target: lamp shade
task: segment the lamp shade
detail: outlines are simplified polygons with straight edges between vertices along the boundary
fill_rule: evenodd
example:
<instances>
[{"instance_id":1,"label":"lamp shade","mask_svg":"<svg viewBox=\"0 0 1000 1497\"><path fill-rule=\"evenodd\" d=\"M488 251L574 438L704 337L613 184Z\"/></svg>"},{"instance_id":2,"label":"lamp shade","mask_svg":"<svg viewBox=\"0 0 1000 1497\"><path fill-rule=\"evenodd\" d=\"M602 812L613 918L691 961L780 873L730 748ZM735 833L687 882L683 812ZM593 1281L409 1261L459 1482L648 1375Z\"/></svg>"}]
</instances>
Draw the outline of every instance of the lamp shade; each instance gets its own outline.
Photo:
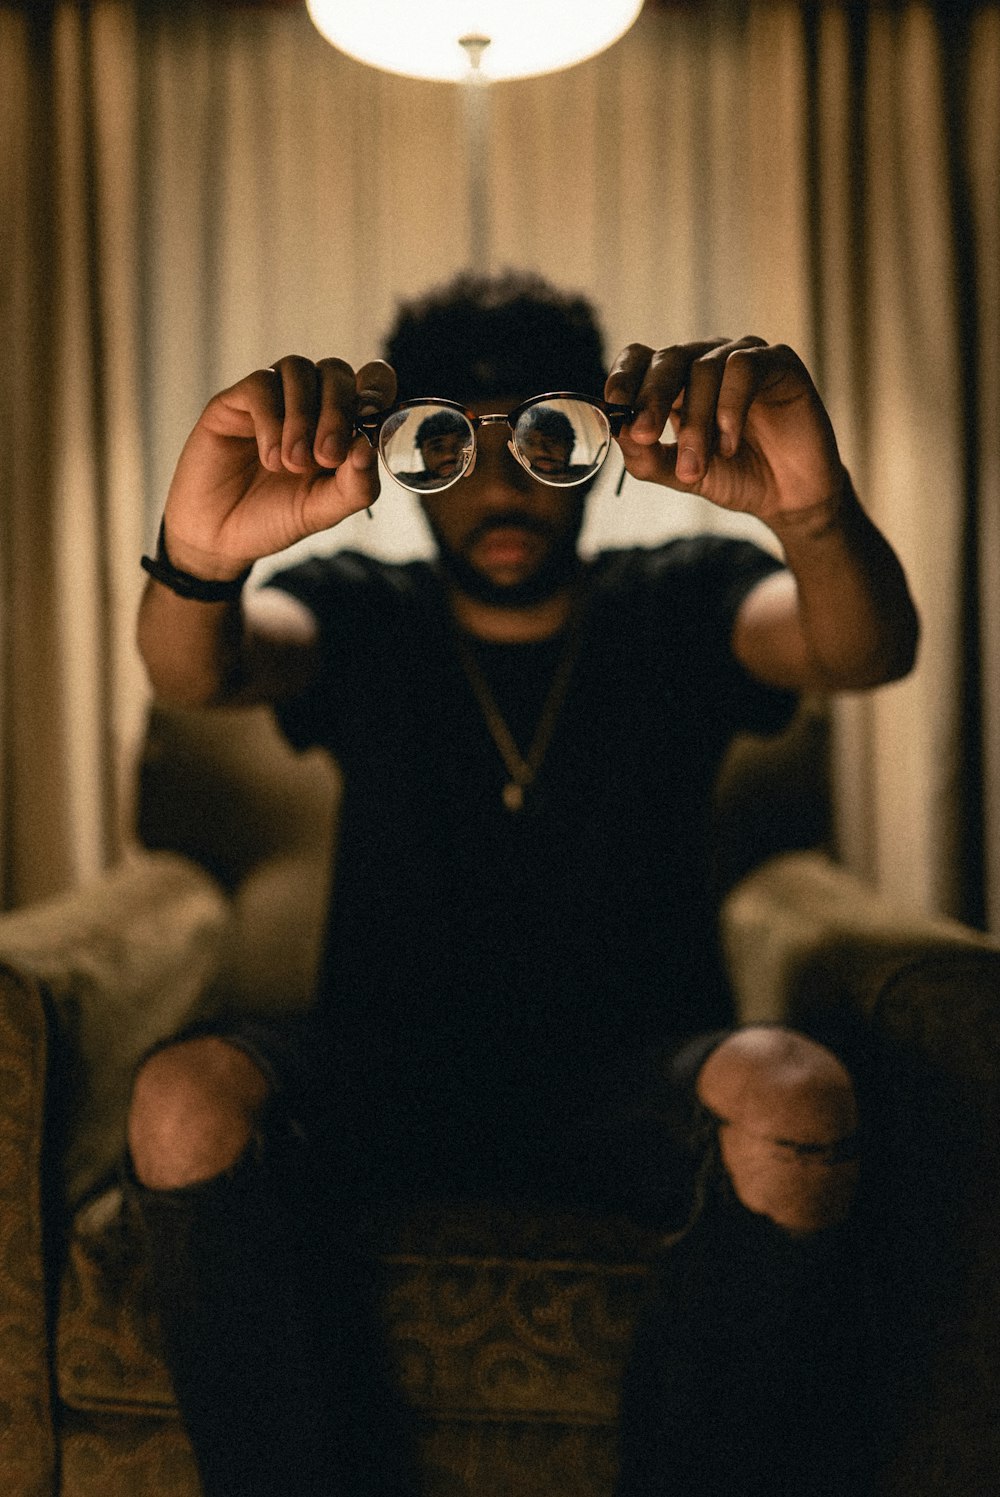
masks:
<instances>
[{"instance_id":1,"label":"lamp shade","mask_svg":"<svg viewBox=\"0 0 1000 1497\"><path fill-rule=\"evenodd\" d=\"M389 71L418 78L461 81L476 67L484 77L495 80L534 75L569 67L604 50L627 31L641 11L643 0L306 0L309 13L316 27L334 46L358 60Z\"/></svg>"}]
</instances>

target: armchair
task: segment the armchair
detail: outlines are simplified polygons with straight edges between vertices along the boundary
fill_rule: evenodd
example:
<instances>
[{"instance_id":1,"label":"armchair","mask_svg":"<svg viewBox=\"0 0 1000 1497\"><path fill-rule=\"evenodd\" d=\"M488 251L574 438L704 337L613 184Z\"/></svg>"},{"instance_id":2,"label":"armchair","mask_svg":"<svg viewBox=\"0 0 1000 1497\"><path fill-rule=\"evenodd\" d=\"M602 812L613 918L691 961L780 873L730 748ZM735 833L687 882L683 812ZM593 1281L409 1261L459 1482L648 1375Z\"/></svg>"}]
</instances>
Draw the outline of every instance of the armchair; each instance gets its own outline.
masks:
<instances>
[{"instance_id":1,"label":"armchair","mask_svg":"<svg viewBox=\"0 0 1000 1497\"><path fill-rule=\"evenodd\" d=\"M199 1486L158 1346L139 1229L116 1179L131 1071L144 1049L188 1020L234 1002L264 1012L309 1003L337 813L338 775L320 756L291 754L264 713L210 716L153 710L139 770L138 844L121 865L84 889L0 919L0 1465L5 1489L22 1497L195 1497ZM719 874L727 887L722 936L742 1018L787 1018L807 1029L846 1017L895 1058L888 1073L895 1152L920 1170L910 1104L934 1097L935 1125L954 1135L955 1155L971 1162L957 1197L954 1231L967 1249L928 1385L885 1493L978 1497L996 1489L1000 1441L995 1405L1000 1363L1000 1194L995 1187L1000 1141L1000 947L966 928L892 909L823 853L822 716L808 709L779 744L741 746L719 787ZM607 1497L613 1480L616 1379L659 1240L626 1220L530 1216L483 1206L428 1208L384 1223L387 1324L403 1382L422 1420L429 1492L435 1497Z\"/></svg>"}]
</instances>

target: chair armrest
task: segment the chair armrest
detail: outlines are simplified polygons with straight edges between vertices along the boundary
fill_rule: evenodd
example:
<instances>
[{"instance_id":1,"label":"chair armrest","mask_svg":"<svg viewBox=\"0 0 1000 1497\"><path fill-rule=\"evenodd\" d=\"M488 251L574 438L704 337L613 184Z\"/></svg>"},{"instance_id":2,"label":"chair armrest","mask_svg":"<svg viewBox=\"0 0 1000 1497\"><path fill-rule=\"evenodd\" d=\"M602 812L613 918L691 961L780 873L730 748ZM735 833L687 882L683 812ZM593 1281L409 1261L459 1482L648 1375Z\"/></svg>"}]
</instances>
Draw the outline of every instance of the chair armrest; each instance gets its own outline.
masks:
<instances>
[{"instance_id":1,"label":"chair armrest","mask_svg":"<svg viewBox=\"0 0 1000 1497\"><path fill-rule=\"evenodd\" d=\"M207 876L175 856L141 854L88 887L40 905L0 916L0 1386L3 1390L0 1453L5 1490L35 1497L54 1491L58 1481L50 1345L53 1236L64 1209L60 1188L76 1201L113 1167L121 1146L123 1115L131 1068L142 1049L184 1014L197 999L212 967L217 936L225 919L226 904ZM68 1123L73 1134L61 1162L62 1176L45 1166Z\"/></svg>"},{"instance_id":2,"label":"chair armrest","mask_svg":"<svg viewBox=\"0 0 1000 1497\"><path fill-rule=\"evenodd\" d=\"M135 1063L152 1044L196 1016L215 972L230 902L206 873L176 854L134 852L112 871L68 894L0 917L0 967L7 983L35 996L48 1028L48 1062L44 1077L24 1075L22 1060L15 1064L19 1088L34 1117L45 1117L46 1129L58 1154L65 1199L72 1209L118 1166L124 1139L124 1117ZM7 1069L8 1058L0 1052L0 1069Z\"/></svg>"},{"instance_id":3,"label":"chair armrest","mask_svg":"<svg viewBox=\"0 0 1000 1497\"><path fill-rule=\"evenodd\" d=\"M776 857L750 874L729 894L723 914L723 941L742 1019L784 1019L816 1034L843 1037L853 1024L863 1066L870 1063L868 1102L875 1115L881 1165L878 1185L880 1209L913 1259L907 1284L914 1304L929 1306L935 1339L923 1365L927 1385L907 1424L886 1490L944 1494L987 1490L1000 1462L1000 1424L996 1417L996 1389L1000 1381L1000 1195L994 1186L1000 1170L1000 943L956 922L902 911L820 853L795 853Z\"/></svg>"},{"instance_id":4,"label":"chair armrest","mask_svg":"<svg viewBox=\"0 0 1000 1497\"><path fill-rule=\"evenodd\" d=\"M821 851L777 855L743 878L724 900L721 925L723 950L740 1020L750 1022L791 1018L803 1008L852 1005L868 1015L892 976L923 962L964 962L982 970L988 983L1000 972L1000 945L959 922L899 908Z\"/></svg>"}]
</instances>

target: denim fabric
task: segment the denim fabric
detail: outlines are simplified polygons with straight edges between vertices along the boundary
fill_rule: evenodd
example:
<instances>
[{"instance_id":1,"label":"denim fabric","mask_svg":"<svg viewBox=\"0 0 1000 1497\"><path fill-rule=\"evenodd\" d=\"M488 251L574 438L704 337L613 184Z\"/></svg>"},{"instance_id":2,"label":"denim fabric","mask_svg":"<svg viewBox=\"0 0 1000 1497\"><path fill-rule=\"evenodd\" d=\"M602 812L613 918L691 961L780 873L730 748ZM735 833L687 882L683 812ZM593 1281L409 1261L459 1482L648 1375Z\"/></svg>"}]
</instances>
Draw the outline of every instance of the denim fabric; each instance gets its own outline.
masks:
<instances>
[{"instance_id":1,"label":"denim fabric","mask_svg":"<svg viewBox=\"0 0 1000 1497\"><path fill-rule=\"evenodd\" d=\"M632 1353L622 1398L620 1497L862 1497L885 1448L883 1307L885 1280L853 1223L798 1243L738 1204L719 1162L716 1124L694 1095L698 1071L727 1030L628 1058L603 1072L562 1078L550 1069L527 1066L498 1112L499 1089L486 1087L463 1107L427 1073L379 1089L378 1079L343 1077L329 1039L308 1021L287 1025L253 1023L212 1027L256 1060L273 1089L252 1144L229 1175L176 1193L136 1189L147 1230L169 1362L182 1414L199 1462L207 1497L306 1497L341 1489L363 1497L416 1492L407 1419L391 1382L377 1308L379 1280L364 1226L369 1208L394 1198L469 1197L620 1211L682 1234L666 1255Z\"/></svg>"},{"instance_id":2,"label":"denim fabric","mask_svg":"<svg viewBox=\"0 0 1000 1497\"><path fill-rule=\"evenodd\" d=\"M283 1140L257 1141L229 1174L185 1190L158 1192L133 1186L149 1240L153 1281L168 1361L182 1417L194 1448L207 1497L314 1497L340 1490L362 1497L403 1497L417 1492L409 1420L392 1383L377 1310L378 1286L374 1255L366 1250L363 1227L312 1176L302 1142L286 1134Z\"/></svg>"}]
</instances>

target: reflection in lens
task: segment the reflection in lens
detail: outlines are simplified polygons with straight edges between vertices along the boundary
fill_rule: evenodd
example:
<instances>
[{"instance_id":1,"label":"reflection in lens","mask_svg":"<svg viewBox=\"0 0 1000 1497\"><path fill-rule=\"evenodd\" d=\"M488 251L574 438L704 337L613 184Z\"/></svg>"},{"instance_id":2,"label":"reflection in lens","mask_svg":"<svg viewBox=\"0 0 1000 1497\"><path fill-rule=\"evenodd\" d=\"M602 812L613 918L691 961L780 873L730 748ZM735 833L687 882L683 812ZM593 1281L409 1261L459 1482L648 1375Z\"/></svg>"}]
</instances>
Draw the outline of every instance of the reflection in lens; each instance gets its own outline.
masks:
<instances>
[{"instance_id":1,"label":"reflection in lens","mask_svg":"<svg viewBox=\"0 0 1000 1497\"><path fill-rule=\"evenodd\" d=\"M400 484L417 491L432 491L447 487L466 472L471 462L473 450L473 429L467 418L459 412L433 403L423 403L395 413L382 427L379 443L379 450L388 471Z\"/></svg>"},{"instance_id":2,"label":"reflection in lens","mask_svg":"<svg viewBox=\"0 0 1000 1497\"><path fill-rule=\"evenodd\" d=\"M570 485L585 481L597 471L607 454L610 438L610 427L604 412L587 401L560 398L532 404L517 420L513 439L517 454L528 470L549 484Z\"/></svg>"}]
</instances>

